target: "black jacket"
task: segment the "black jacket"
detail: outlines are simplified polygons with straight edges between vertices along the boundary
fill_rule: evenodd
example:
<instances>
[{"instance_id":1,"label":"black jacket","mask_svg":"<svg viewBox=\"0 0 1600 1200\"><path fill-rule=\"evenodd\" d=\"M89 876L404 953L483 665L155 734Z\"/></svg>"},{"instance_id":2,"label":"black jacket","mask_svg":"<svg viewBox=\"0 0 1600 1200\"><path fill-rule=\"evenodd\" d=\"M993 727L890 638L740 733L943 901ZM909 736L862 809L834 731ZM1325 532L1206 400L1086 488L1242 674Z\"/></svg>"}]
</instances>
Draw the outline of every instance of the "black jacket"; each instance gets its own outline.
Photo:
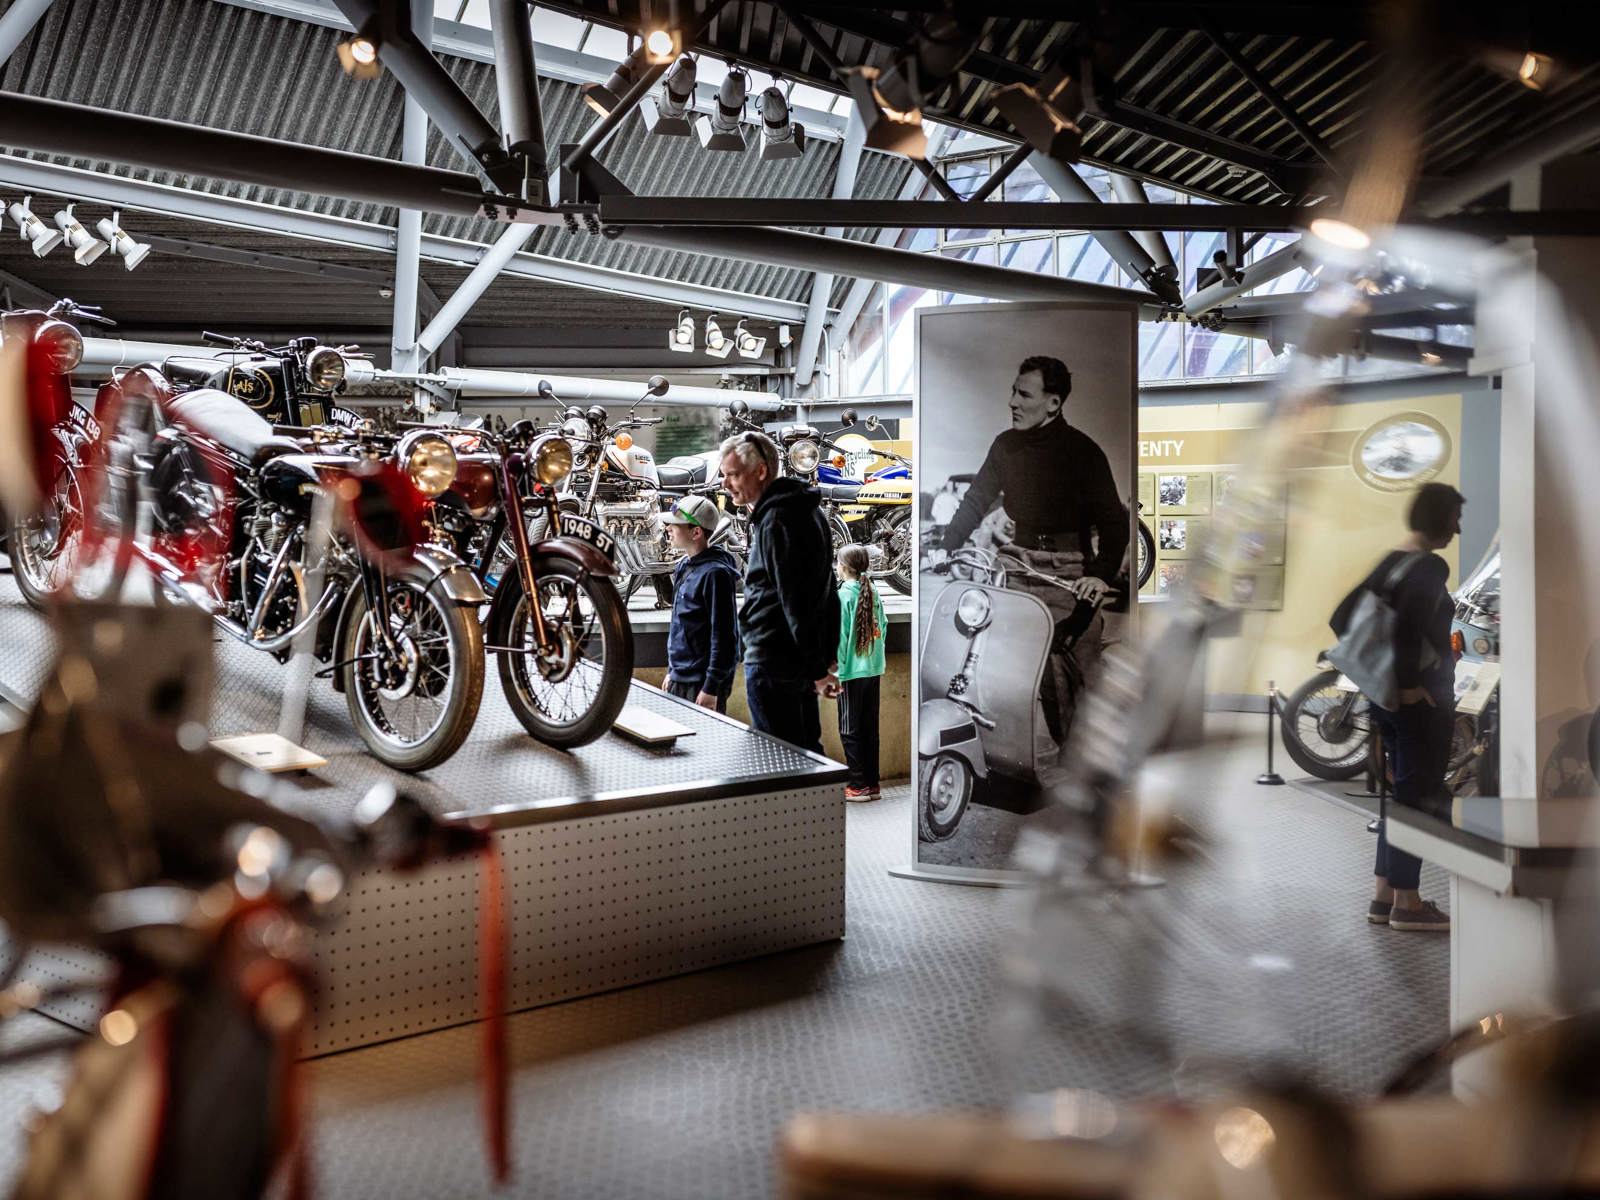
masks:
<instances>
[{"instance_id":1,"label":"black jacket","mask_svg":"<svg viewBox=\"0 0 1600 1200\"><path fill-rule=\"evenodd\" d=\"M820 507L820 495L792 476L773 481L753 509L750 525L750 544L745 580L745 601L738 619L746 663L760 665L769 673L798 680L820 680L834 663L838 647L840 612L832 561L832 541Z\"/></svg>"},{"instance_id":2,"label":"black jacket","mask_svg":"<svg viewBox=\"0 0 1600 1200\"><path fill-rule=\"evenodd\" d=\"M735 597L738 581L738 562L724 549L713 547L679 563L674 572L674 595L667 650L670 679L679 683L695 685L705 693L722 696L730 689L738 654L738 639Z\"/></svg>"},{"instance_id":3,"label":"black jacket","mask_svg":"<svg viewBox=\"0 0 1600 1200\"><path fill-rule=\"evenodd\" d=\"M1427 553L1411 565L1387 599L1396 613L1395 644L1395 676L1399 688L1425 687L1439 704L1446 703L1454 694L1454 656L1451 644L1451 631L1454 609L1447 586L1449 566L1438 554ZM1358 601L1365 590L1384 592L1389 577L1407 551L1394 550L1385 555L1362 582L1343 599L1330 620L1330 628L1342 638ZM1425 647L1432 647L1432 663L1424 668Z\"/></svg>"},{"instance_id":4,"label":"black jacket","mask_svg":"<svg viewBox=\"0 0 1600 1200\"><path fill-rule=\"evenodd\" d=\"M1000 498L1006 514L1016 523L1015 542L1032 547L1037 537L1063 533L1076 533L1085 559L1084 573L1108 582L1118 575L1130 536L1129 514L1119 497L1107 456L1093 439L1058 417L1034 429L1005 431L995 438L981 467L942 537L945 548L954 549L963 544ZM1098 536L1096 551L1091 557L1091 533Z\"/></svg>"}]
</instances>

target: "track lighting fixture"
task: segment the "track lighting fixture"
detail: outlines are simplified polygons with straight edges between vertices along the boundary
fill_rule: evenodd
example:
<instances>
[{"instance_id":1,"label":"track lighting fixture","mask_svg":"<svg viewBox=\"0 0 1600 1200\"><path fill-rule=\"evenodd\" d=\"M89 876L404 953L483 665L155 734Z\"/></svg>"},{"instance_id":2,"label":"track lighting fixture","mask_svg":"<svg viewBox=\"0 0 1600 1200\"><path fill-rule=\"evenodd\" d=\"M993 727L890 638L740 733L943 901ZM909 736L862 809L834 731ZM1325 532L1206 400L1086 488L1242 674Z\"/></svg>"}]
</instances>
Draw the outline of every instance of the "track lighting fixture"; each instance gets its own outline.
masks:
<instances>
[{"instance_id":1,"label":"track lighting fixture","mask_svg":"<svg viewBox=\"0 0 1600 1200\"><path fill-rule=\"evenodd\" d=\"M1078 124L1085 107L1081 82L1058 65L1040 79L1036 85L1017 83L998 89L993 95L993 104L1031 147L1053 160L1066 164L1076 163L1081 155L1082 132Z\"/></svg>"},{"instance_id":2,"label":"track lighting fixture","mask_svg":"<svg viewBox=\"0 0 1600 1200\"><path fill-rule=\"evenodd\" d=\"M64 241L64 234L50 228L31 211L31 195L19 202L12 202L9 207L11 218L18 223L20 237L30 243L34 256L42 258Z\"/></svg>"},{"instance_id":3,"label":"track lighting fixture","mask_svg":"<svg viewBox=\"0 0 1600 1200\"><path fill-rule=\"evenodd\" d=\"M744 71L734 68L729 71L720 87L715 111L701 118L698 130L702 145L708 150L741 152L747 149L741 125L747 92L748 78Z\"/></svg>"},{"instance_id":4,"label":"track lighting fixture","mask_svg":"<svg viewBox=\"0 0 1600 1200\"><path fill-rule=\"evenodd\" d=\"M803 125L793 121L787 98L780 88L771 85L762 93L760 103L762 122L762 141L760 156L763 161L802 157L805 149L805 133Z\"/></svg>"},{"instance_id":5,"label":"track lighting fixture","mask_svg":"<svg viewBox=\"0 0 1600 1200\"><path fill-rule=\"evenodd\" d=\"M757 359L763 352L767 342L766 337L757 337L746 328L746 321L741 318L736 327L734 337L735 347L740 356L747 359Z\"/></svg>"},{"instance_id":6,"label":"track lighting fixture","mask_svg":"<svg viewBox=\"0 0 1600 1200\"><path fill-rule=\"evenodd\" d=\"M618 104L621 96L629 90L648 66L650 50L641 45L633 50L624 61L618 64L604 83L591 83L583 85L581 93L586 104L599 116L607 116Z\"/></svg>"},{"instance_id":7,"label":"track lighting fixture","mask_svg":"<svg viewBox=\"0 0 1600 1200\"><path fill-rule=\"evenodd\" d=\"M714 315L708 315L705 324L705 353L719 359L727 359L733 348L733 341L723 333Z\"/></svg>"},{"instance_id":8,"label":"track lighting fixture","mask_svg":"<svg viewBox=\"0 0 1600 1200\"><path fill-rule=\"evenodd\" d=\"M681 52L681 35L676 29L658 28L649 32L645 39L644 46L650 62L658 65L672 62Z\"/></svg>"},{"instance_id":9,"label":"track lighting fixture","mask_svg":"<svg viewBox=\"0 0 1600 1200\"><path fill-rule=\"evenodd\" d=\"M114 212L110 218L102 218L96 225L97 232L109 245L113 253L122 258L126 270L132 271L147 257L151 250L151 245L137 242L120 227L120 212Z\"/></svg>"},{"instance_id":10,"label":"track lighting fixture","mask_svg":"<svg viewBox=\"0 0 1600 1200\"><path fill-rule=\"evenodd\" d=\"M62 232L68 245L72 248L75 261L80 265L89 265L96 261L109 247L108 243L97 238L77 220L73 212L74 205L69 204L65 209L57 211L54 217L55 224Z\"/></svg>"},{"instance_id":11,"label":"track lighting fixture","mask_svg":"<svg viewBox=\"0 0 1600 1200\"><path fill-rule=\"evenodd\" d=\"M1333 249L1348 252L1359 252L1370 248L1372 240L1367 232L1354 225L1332 217L1319 217L1310 222L1309 233Z\"/></svg>"},{"instance_id":12,"label":"track lighting fixture","mask_svg":"<svg viewBox=\"0 0 1600 1200\"><path fill-rule=\"evenodd\" d=\"M336 50L341 66L345 73L353 78L367 80L378 77L383 72L380 57L381 39L378 33L378 18L375 16L363 24L362 28L337 44Z\"/></svg>"},{"instance_id":13,"label":"track lighting fixture","mask_svg":"<svg viewBox=\"0 0 1600 1200\"><path fill-rule=\"evenodd\" d=\"M691 110L697 82L697 68L695 59L684 55L665 73L659 98L647 97L641 102L641 116L649 133L671 136L690 136L693 132Z\"/></svg>"},{"instance_id":14,"label":"track lighting fixture","mask_svg":"<svg viewBox=\"0 0 1600 1200\"><path fill-rule=\"evenodd\" d=\"M680 311L676 325L669 334L668 347L672 352L691 353L694 349L695 324L687 308Z\"/></svg>"},{"instance_id":15,"label":"track lighting fixture","mask_svg":"<svg viewBox=\"0 0 1600 1200\"><path fill-rule=\"evenodd\" d=\"M921 128L922 110L954 75L976 47L983 31L983 19L937 12L913 36L910 43L883 68L861 67L850 71L846 83L866 126L866 147L921 159L926 154L926 137Z\"/></svg>"}]
</instances>

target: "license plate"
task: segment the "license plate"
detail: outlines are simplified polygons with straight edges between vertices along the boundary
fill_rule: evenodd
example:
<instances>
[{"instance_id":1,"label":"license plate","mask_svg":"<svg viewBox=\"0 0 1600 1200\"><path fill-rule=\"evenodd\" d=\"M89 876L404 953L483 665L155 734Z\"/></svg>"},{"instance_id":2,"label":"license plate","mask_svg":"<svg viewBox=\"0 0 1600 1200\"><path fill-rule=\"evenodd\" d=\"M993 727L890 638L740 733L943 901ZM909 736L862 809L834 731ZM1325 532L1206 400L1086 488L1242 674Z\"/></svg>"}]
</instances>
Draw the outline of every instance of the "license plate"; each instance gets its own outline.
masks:
<instances>
[{"instance_id":1,"label":"license plate","mask_svg":"<svg viewBox=\"0 0 1600 1200\"><path fill-rule=\"evenodd\" d=\"M559 529L561 536L576 539L593 545L609 558L614 558L616 549L615 538L590 520L573 514L561 513L559 519Z\"/></svg>"}]
</instances>

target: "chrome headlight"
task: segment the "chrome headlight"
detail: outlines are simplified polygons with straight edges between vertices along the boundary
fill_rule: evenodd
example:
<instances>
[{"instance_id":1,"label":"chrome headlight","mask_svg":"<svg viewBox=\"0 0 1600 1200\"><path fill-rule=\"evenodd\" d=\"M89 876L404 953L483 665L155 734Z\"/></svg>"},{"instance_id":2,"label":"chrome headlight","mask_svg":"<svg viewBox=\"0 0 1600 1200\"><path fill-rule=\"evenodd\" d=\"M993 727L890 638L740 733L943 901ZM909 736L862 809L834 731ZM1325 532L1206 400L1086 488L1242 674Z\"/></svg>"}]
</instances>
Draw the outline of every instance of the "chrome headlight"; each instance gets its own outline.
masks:
<instances>
[{"instance_id":1,"label":"chrome headlight","mask_svg":"<svg viewBox=\"0 0 1600 1200\"><path fill-rule=\"evenodd\" d=\"M817 443L808 439L800 439L791 444L788 450L788 461L792 472L801 475L809 475L815 472L820 462L820 450Z\"/></svg>"},{"instance_id":2,"label":"chrome headlight","mask_svg":"<svg viewBox=\"0 0 1600 1200\"><path fill-rule=\"evenodd\" d=\"M76 328L66 322L52 320L42 323L34 334L34 341L44 352L51 369L60 374L68 374L80 364L83 351L83 340Z\"/></svg>"},{"instance_id":3,"label":"chrome headlight","mask_svg":"<svg viewBox=\"0 0 1600 1200\"><path fill-rule=\"evenodd\" d=\"M438 434L427 431L418 431L403 438L396 450L400 464L415 487L425 498L434 499L448 490L456 477L458 464L455 452L447 440Z\"/></svg>"},{"instance_id":4,"label":"chrome headlight","mask_svg":"<svg viewBox=\"0 0 1600 1200\"><path fill-rule=\"evenodd\" d=\"M992 613L992 603L988 594L980 589L969 588L960 597L957 604L955 618L957 624L965 634L970 635L980 632L989 624Z\"/></svg>"},{"instance_id":5,"label":"chrome headlight","mask_svg":"<svg viewBox=\"0 0 1600 1200\"><path fill-rule=\"evenodd\" d=\"M555 485L567 477L572 471L574 458L572 445L562 437L548 436L536 443L531 453L535 474L541 482L547 485Z\"/></svg>"},{"instance_id":6,"label":"chrome headlight","mask_svg":"<svg viewBox=\"0 0 1600 1200\"><path fill-rule=\"evenodd\" d=\"M306 370L309 383L318 390L332 391L343 383L346 377L346 362L343 355L335 348L320 346L313 349L306 358Z\"/></svg>"}]
</instances>

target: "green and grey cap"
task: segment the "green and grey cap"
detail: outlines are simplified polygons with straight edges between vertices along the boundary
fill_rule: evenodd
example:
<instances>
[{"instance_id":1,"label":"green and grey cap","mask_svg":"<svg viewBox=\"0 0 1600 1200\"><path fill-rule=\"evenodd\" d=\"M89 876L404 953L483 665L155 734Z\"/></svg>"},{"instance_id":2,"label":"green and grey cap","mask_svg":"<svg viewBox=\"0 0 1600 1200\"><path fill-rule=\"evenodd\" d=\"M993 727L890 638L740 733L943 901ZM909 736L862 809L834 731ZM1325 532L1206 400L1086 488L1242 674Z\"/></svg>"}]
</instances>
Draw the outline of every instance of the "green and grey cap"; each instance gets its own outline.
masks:
<instances>
[{"instance_id":1,"label":"green and grey cap","mask_svg":"<svg viewBox=\"0 0 1600 1200\"><path fill-rule=\"evenodd\" d=\"M705 529L709 533L714 530L720 517L719 511L714 503L704 496L692 495L681 497L663 517L667 523L697 526Z\"/></svg>"}]
</instances>

